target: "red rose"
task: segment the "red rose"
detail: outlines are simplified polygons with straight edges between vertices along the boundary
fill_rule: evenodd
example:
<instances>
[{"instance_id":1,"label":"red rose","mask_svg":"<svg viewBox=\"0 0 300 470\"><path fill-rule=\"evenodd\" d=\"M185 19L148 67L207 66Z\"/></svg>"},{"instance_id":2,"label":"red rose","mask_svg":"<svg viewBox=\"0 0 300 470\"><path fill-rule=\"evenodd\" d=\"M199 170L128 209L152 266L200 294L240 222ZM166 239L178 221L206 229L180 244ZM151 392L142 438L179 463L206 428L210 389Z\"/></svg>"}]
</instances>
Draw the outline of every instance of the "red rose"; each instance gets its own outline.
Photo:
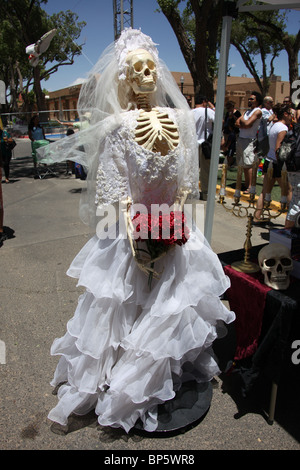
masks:
<instances>
[{"instance_id":1,"label":"red rose","mask_svg":"<svg viewBox=\"0 0 300 470\"><path fill-rule=\"evenodd\" d=\"M157 217L152 214L137 213L133 218L133 224L135 227L136 233L141 235L137 239L137 241L144 241L149 240L158 241L168 246L174 244L182 245L186 243L189 237L189 229L185 226L186 220L184 214L180 211L172 212L169 214L161 214Z\"/></svg>"},{"instance_id":2,"label":"red rose","mask_svg":"<svg viewBox=\"0 0 300 470\"><path fill-rule=\"evenodd\" d=\"M180 210L175 212L171 211L170 214L160 214L158 217L151 214L137 213L132 220L134 226L137 234L141 234L135 241L142 241L146 243L147 248L151 261L168 251L171 246L177 244L181 246L187 242L189 237L189 229L185 226L186 220L183 213ZM151 284L153 275L149 273L149 278L148 283L151 288ZM150 265L153 267L154 263Z\"/></svg>"}]
</instances>

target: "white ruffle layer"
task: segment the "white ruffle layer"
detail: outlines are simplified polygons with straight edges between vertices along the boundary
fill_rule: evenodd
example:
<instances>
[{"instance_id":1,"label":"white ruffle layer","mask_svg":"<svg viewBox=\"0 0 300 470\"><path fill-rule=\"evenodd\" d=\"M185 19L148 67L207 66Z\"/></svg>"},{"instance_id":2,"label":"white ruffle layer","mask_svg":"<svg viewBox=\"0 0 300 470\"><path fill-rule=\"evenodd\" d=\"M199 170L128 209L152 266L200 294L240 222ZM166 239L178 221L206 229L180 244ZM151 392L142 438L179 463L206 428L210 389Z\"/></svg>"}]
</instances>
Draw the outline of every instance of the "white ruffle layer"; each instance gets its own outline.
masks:
<instances>
[{"instance_id":1,"label":"white ruffle layer","mask_svg":"<svg viewBox=\"0 0 300 470\"><path fill-rule=\"evenodd\" d=\"M74 317L68 322L66 335L54 341L51 350L52 355L61 355L52 383L53 386L65 382L59 389L57 406L48 414L50 419L63 425L67 424L70 413L85 414L92 409L96 411L100 425L124 428L127 432L134 426L138 418L142 420L145 430L154 431L157 426L156 409L157 405L173 398L181 383L187 380L209 381L219 370L211 349L213 341L222 334L222 324L232 322L236 316L224 307L219 297L229 286L229 280L225 275L217 257L203 241L200 233L192 232L187 244L172 250L154 266L163 275L154 283L150 292L147 277L140 271L133 257L128 240L99 240L96 235L83 248L71 264L68 274L79 279L78 284L86 287L86 292L80 297Z\"/></svg>"}]
</instances>

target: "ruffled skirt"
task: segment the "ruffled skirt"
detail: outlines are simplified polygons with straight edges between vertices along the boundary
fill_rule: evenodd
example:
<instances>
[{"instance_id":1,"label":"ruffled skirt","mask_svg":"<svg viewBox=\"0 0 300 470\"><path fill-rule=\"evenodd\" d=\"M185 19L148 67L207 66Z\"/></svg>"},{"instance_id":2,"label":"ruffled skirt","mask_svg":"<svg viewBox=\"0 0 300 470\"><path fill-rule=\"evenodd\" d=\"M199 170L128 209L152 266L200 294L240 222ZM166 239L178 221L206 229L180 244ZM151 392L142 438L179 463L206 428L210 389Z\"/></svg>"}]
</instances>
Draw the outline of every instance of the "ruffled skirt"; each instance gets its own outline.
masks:
<instances>
[{"instance_id":1,"label":"ruffled skirt","mask_svg":"<svg viewBox=\"0 0 300 470\"><path fill-rule=\"evenodd\" d=\"M224 274L218 258L204 241L201 232L192 232L188 242L183 246L177 246L155 264L155 269L161 273L160 280L154 280L150 291L147 277L138 267L133 258L129 242L125 239L100 240L96 235L86 244L73 261L67 274L78 279L78 285L86 287L85 292L80 298L73 318L68 322L66 335L59 339L55 339L51 349L51 355L61 355L52 383L53 387L64 382L59 388L57 406L48 414L51 420L66 426L70 413L83 415L94 409L102 426L122 427L127 433L140 418L146 431L154 431L157 427L157 405L172 399L182 383L192 380L207 382L220 372L211 347L215 339L227 331L223 324L232 322L235 318L234 313L225 308L219 297L229 288L229 280Z\"/></svg>"}]
</instances>

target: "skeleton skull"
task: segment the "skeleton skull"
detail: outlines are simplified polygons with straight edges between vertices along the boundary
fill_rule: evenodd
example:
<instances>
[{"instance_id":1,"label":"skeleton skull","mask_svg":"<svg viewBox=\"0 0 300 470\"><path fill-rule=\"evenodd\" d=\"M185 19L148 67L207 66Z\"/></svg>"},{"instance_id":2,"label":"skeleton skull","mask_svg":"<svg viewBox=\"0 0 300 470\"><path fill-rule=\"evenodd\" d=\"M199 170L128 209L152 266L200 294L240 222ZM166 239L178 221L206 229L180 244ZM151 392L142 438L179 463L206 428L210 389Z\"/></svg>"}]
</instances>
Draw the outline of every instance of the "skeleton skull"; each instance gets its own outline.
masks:
<instances>
[{"instance_id":1,"label":"skeleton skull","mask_svg":"<svg viewBox=\"0 0 300 470\"><path fill-rule=\"evenodd\" d=\"M284 245L277 243L271 243L261 249L258 255L258 260L260 268L264 276L264 280L265 284L276 290L283 290L288 288L290 280L289 276L290 272L293 268L293 262L291 258L290 250Z\"/></svg>"},{"instance_id":2,"label":"skeleton skull","mask_svg":"<svg viewBox=\"0 0 300 470\"><path fill-rule=\"evenodd\" d=\"M135 94L147 93L151 93L156 91L156 85L157 75L156 66L153 58L151 54L147 51L143 49L138 49L131 52L127 55L126 62L128 66L127 75L127 79L131 86Z\"/></svg>"}]
</instances>

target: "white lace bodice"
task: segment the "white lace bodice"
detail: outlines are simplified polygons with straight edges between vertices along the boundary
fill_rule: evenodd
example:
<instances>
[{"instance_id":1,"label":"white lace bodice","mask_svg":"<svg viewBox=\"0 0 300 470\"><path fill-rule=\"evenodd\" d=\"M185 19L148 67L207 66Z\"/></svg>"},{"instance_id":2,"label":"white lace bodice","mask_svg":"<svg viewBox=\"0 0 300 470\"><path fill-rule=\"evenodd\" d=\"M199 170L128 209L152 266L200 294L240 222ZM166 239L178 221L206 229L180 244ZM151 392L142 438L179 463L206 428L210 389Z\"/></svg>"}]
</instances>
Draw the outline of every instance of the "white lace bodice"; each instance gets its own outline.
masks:
<instances>
[{"instance_id":1,"label":"white lace bodice","mask_svg":"<svg viewBox=\"0 0 300 470\"><path fill-rule=\"evenodd\" d=\"M173 204L178 193L181 189L188 190L193 195L198 194L198 188L195 184L194 171L191 163L194 157L193 152L193 146L189 147L184 145L184 140L181 136L182 130L179 125L179 145L165 156L143 148L135 141L134 130L137 125L138 110L124 113L122 125L107 136L104 143L99 156L99 163L96 186L96 204L100 207L111 204L130 196L134 203L141 203L148 207L152 204L160 204L165 203L169 205ZM168 112L171 119L178 125L175 110L169 108Z\"/></svg>"}]
</instances>

